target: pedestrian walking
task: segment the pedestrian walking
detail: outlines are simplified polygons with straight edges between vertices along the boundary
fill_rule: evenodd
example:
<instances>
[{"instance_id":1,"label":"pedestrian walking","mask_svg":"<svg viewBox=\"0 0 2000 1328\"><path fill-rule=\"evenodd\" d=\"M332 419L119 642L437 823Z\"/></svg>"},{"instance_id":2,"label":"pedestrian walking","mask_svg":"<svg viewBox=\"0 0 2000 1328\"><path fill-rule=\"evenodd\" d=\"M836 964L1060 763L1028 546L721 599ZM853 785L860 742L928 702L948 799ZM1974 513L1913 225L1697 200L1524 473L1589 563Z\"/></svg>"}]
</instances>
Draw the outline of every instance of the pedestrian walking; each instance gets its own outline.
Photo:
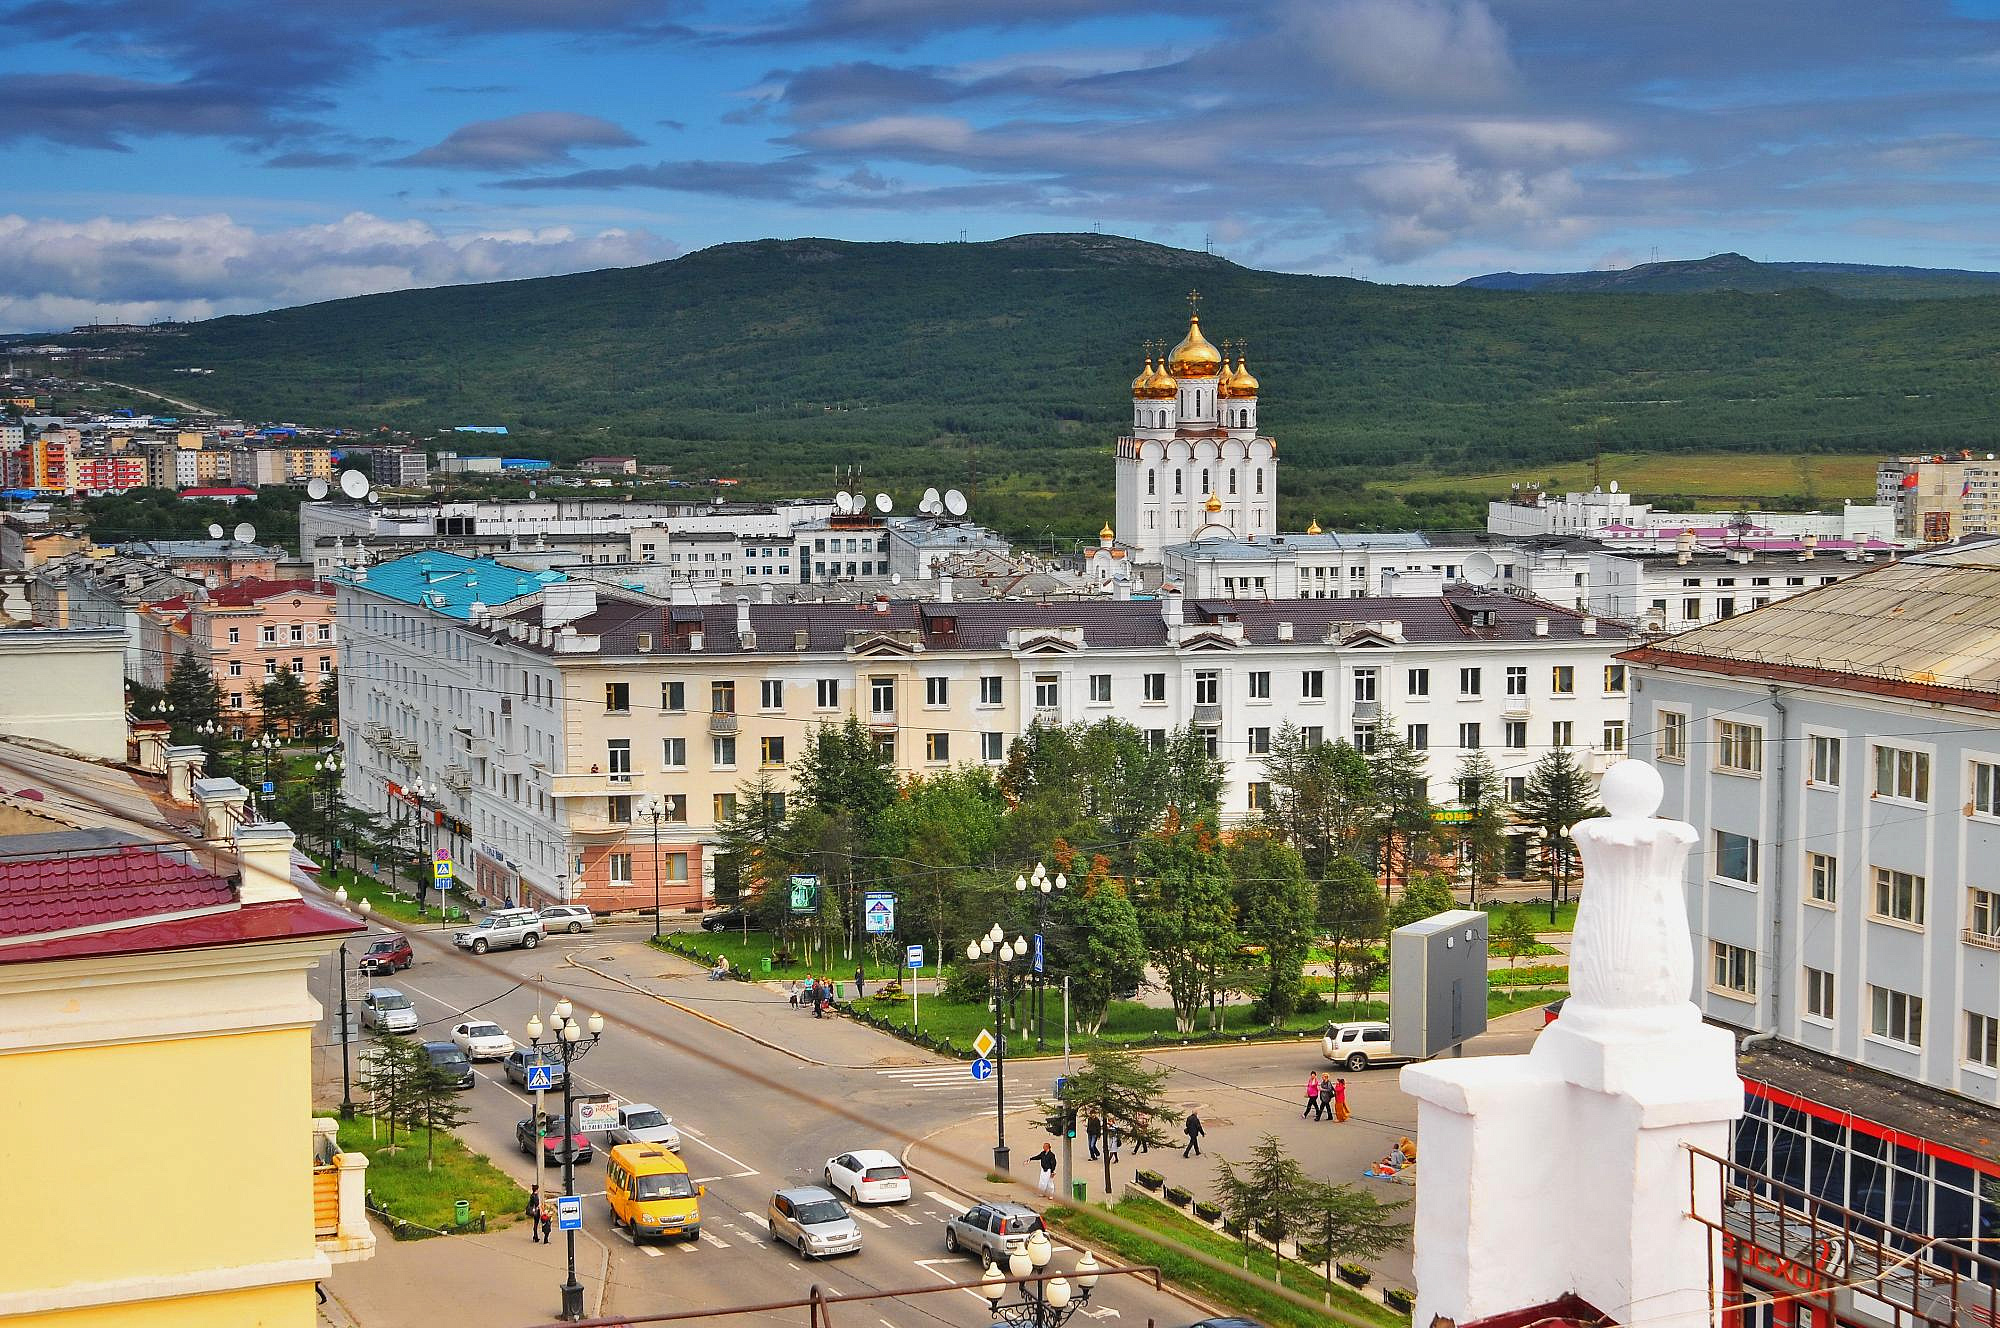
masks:
<instances>
[{"instance_id":1,"label":"pedestrian walking","mask_svg":"<svg viewBox=\"0 0 2000 1328\"><path fill-rule=\"evenodd\" d=\"M1106 1128L1106 1145L1109 1161L1116 1164L1120 1159L1121 1133L1116 1122L1109 1122Z\"/></svg>"},{"instance_id":2,"label":"pedestrian walking","mask_svg":"<svg viewBox=\"0 0 2000 1328\"><path fill-rule=\"evenodd\" d=\"M1100 1142L1103 1132L1103 1126L1098 1116L1094 1114L1088 1118L1086 1129L1089 1153L1089 1160L1097 1160L1100 1155Z\"/></svg>"},{"instance_id":3,"label":"pedestrian walking","mask_svg":"<svg viewBox=\"0 0 2000 1328\"><path fill-rule=\"evenodd\" d=\"M859 1000L865 996L865 968L858 964L855 971L856 999Z\"/></svg>"},{"instance_id":4,"label":"pedestrian walking","mask_svg":"<svg viewBox=\"0 0 2000 1328\"><path fill-rule=\"evenodd\" d=\"M1197 1113L1191 1110L1184 1123L1183 1131L1188 1141L1183 1153L1184 1157L1201 1154L1200 1141L1205 1131Z\"/></svg>"},{"instance_id":5,"label":"pedestrian walking","mask_svg":"<svg viewBox=\"0 0 2000 1328\"><path fill-rule=\"evenodd\" d=\"M556 1215L557 1206L553 1197L543 1199L540 1215L540 1235L541 1243L548 1244L552 1242L552 1230Z\"/></svg>"},{"instance_id":6,"label":"pedestrian walking","mask_svg":"<svg viewBox=\"0 0 2000 1328\"><path fill-rule=\"evenodd\" d=\"M1332 1092L1334 1118L1336 1122L1344 1122L1349 1119L1351 1113L1347 1103L1347 1089L1344 1078L1340 1078L1335 1081Z\"/></svg>"},{"instance_id":7,"label":"pedestrian walking","mask_svg":"<svg viewBox=\"0 0 2000 1328\"><path fill-rule=\"evenodd\" d=\"M795 978L787 984L788 990L788 1005L794 1010L798 1009L800 994L800 984Z\"/></svg>"},{"instance_id":8,"label":"pedestrian walking","mask_svg":"<svg viewBox=\"0 0 2000 1328\"><path fill-rule=\"evenodd\" d=\"M1148 1135L1151 1127L1150 1122L1142 1122L1135 1133L1135 1145L1134 1150L1135 1156L1150 1152L1150 1147Z\"/></svg>"},{"instance_id":9,"label":"pedestrian walking","mask_svg":"<svg viewBox=\"0 0 2000 1328\"><path fill-rule=\"evenodd\" d=\"M1305 1105L1302 1114L1302 1119L1312 1116L1317 1108L1321 1077L1316 1070L1309 1074L1305 1087Z\"/></svg>"},{"instance_id":10,"label":"pedestrian walking","mask_svg":"<svg viewBox=\"0 0 2000 1328\"><path fill-rule=\"evenodd\" d=\"M1037 1158L1040 1165L1040 1174L1037 1191L1044 1197L1054 1198L1056 1191L1056 1180L1057 1158L1050 1144L1045 1142Z\"/></svg>"},{"instance_id":11,"label":"pedestrian walking","mask_svg":"<svg viewBox=\"0 0 2000 1328\"><path fill-rule=\"evenodd\" d=\"M1319 1088L1315 1119L1320 1120L1327 1119L1332 1108L1334 1095L1333 1081L1331 1076L1323 1076Z\"/></svg>"},{"instance_id":12,"label":"pedestrian walking","mask_svg":"<svg viewBox=\"0 0 2000 1328\"><path fill-rule=\"evenodd\" d=\"M814 1018L823 1018L826 1001L826 993L825 986L822 980L815 978L813 986L812 1001Z\"/></svg>"},{"instance_id":13,"label":"pedestrian walking","mask_svg":"<svg viewBox=\"0 0 2000 1328\"><path fill-rule=\"evenodd\" d=\"M540 1239L541 1190L538 1183L532 1188L524 1210L531 1234L531 1243L538 1243Z\"/></svg>"}]
</instances>

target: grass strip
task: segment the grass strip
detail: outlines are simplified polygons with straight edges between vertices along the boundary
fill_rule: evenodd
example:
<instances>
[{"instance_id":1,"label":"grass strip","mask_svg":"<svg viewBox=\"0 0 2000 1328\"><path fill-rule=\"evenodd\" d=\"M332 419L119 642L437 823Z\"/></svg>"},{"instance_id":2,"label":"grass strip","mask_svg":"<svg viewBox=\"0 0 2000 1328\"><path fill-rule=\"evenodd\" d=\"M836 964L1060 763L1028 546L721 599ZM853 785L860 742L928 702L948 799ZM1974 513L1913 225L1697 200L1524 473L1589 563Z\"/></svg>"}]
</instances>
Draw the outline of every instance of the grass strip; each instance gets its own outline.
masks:
<instances>
[{"instance_id":1,"label":"grass strip","mask_svg":"<svg viewBox=\"0 0 2000 1328\"><path fill-rule=\"evenodd\" d=\"M427 1170L424 1132L399 1131L395 1149L389 1148L387 1124L362 1115L339 1123L338 1141L342 1151L368 1155L367 1187L376 1204L393 1216L424 1227L450 1231L455 1228L455 1200L467 1200L474 1218L485 1212L489 1229L517 1221L527 1202L527 1191L483 1155L471 1152L455 1135L440 1131L435 1139L434 1164Z\"/></svg>"}]
</instances>

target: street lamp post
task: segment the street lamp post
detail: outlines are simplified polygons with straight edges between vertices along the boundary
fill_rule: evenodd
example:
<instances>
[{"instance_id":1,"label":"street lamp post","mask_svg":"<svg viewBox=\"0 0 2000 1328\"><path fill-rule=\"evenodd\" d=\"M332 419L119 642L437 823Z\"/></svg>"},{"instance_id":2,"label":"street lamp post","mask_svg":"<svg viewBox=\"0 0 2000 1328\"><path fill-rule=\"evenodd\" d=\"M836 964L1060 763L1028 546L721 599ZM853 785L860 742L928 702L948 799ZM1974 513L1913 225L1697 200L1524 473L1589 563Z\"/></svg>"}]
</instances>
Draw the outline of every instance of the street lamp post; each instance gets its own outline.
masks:
<instances>
[{"instance_id":1,"label":"street lamp post","mask_svg":"<svg viewBox=\"0 0 2000 1328\"><path fill-rule=\"evenodd\" d=\"M315 763L324 792L324 805L323 836L330 863L337 869L338 847L334 837L335 807L342 763L337 749L330 750Z\"/></svg>"},{"instance_id":2,"label":"street lamp post","mask_svg":"<svg viewBox=\"0 0 2000 1328\"><path fill-rule=\"evenodd\" d=\"M1557 861L1556 880L1551 882L1550 922L1553 927L1557 922L1558 890L1559 886L1565 901L1568 893L1567 880L1569 862L1571 825L1564 825L1557 828Z\"/></svg>"},{"instance_id":3,"label":"street lamp post","mask_svg":"<svg viewBox=\"0 0 2000 1328\"><path fill-rule=\"evenodd\" d=\"M589 1016L586 1033L584 1022L577 1019L567 998L558 1001L544 1039L544 1028L538 1014L531 1016L526 1029L531 1046L546 1058L560 1060L564 1068L562 1092L563 1102L562 1142L563 1162L563 1196L574 1195L574 1125L572 1120L573 1064L597 1044L605 1027L602 1015L595 1013ZM566 1230L567 1280L561 1285L561 1320L578 1321L584 1317L583 1288L576 1277L575 1230ZM539 1156L541 1122L537 1120L537 1151Z\"/></svg>"},{"instance_id":4,"label":"street lamp post","mask_svg":"<svg viewBox=\"0 0 2000 1328\"><path fill-rule=\"evenodd\" d=\"M1005 1173L1010 1167L1010 1154L1005 1142L1005 1094L1006 1022L1004 1016L1004 966L1025 954L1025 938L1007 943L1003 927L997 921L987 934L968 944L966 954L969 963L991 958L990 1004L994 1016L996 1103L996 1141L993 1153L995 1169Z\"/></svg>"},{"instance_id":5,"label":"street lamp post","mask_svg":"<svg viewBox=\"0 0 2000 1328\"><path fill-rule=\"evenodd\" d=\"M1059 1328L1087 1305L1098 1280L1098 1265L1091 1253L1085 1250L1074 1268L1074 1285L1061 1273L1044 1273L1053 1256L1053 1247L1045 1232L1037 1230L1019 1250L1008 1255L1006 1275L989 1261L981 1277L980 1294L987 1300L997 1322L1020 1328ZM1019 1301L1003 1303L1008 1276L1021 1279L1034 1278L1032 1282L1022 1282Z\"/></svg>"},{"instance_id":6,"label":"street lamp post","mask_svg":"<svg viewBox=\"0 0 2000 1328\"><path fill-rule=\"evenodd\" d=\"M1038 861L1033 868L1032 879L1018 874L1014 884L1018 894L1026 894L1032 890L1035 903L1036 926L1030 976L1035 990L1033 1009L1037 1050L1045 1049L1046 989L1045 962L1047 913L1052 892L1067 889L1066 875L1059 871L1053 878L1049 877L1043 864Z\"/></svg>"},{"instance_id":7,"label":"street lamp post","mask_svg":"<svg viewBox=\"0 0 2000 1328\"><path fill-rule=\"evenodd\" d=\"M349 995L348 964L346 942L342 941L339 947L340 981L340 1025L342 1053L342 1072L343 1094L340 1110L342 1119L353 1119L355 1112L355 1105L351 1096L351 1067L350 1060L351 1026L349 1022ZM365 925L372 908L371 901L364 899L358 905L359 913ZM342 887L335 892L335 899L344 909L349 897L347 890Z\"/></svg>"},{"instance_id":8,"label":"street lamp post","mask_svg":"<svg viewBox=\"0 0 2000 1328\"><path fill-rule=\"evenodd\" d=\"M651 822L652 842L652 872L654 899L654 940L659 940L661 935L660 828L666 809L662 802L650 794L641 800L636 810L639 816Z\"/></svg>"},{"instance_id":9,"label":"street lamp post","mask_svg":"<svg viewBox=\"0 0 2000 1328\"><path fill-rule=\"evenodd\" d=\"M438 801L443 789L420 778L411 786L421 828L423 857L419 867L419 914L423 912L423 899L427 896L430 881L435 879L435 829L434 808L441 811L442 803ZM440 930L447 924L447 900L444 884L440 881L438 885L440 900Z\"/></svg>"}]
</instances>

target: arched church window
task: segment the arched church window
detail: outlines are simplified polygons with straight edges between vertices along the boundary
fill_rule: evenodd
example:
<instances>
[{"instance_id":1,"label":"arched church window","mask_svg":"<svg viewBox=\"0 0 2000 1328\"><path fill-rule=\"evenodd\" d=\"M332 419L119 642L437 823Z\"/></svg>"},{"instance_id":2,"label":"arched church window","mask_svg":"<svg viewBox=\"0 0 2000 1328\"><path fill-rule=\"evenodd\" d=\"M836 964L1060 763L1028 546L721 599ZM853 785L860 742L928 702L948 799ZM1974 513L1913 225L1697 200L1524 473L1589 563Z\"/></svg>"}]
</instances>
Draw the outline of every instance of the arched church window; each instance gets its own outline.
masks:
<instances>
[{"instance_id":1,"label":"arched church window","mask_svg":"<svg viewBox=\"0 0 2000 1328\"><path fill-rule=\"evenodd\" d=\"M1237 473L1236 468L1232 467L1228 471L1228 493L1234 496L1237 492Z\"/></svg>"},{"instance_id":2,"label":"arched church window","mask_svg":"<svg viewBox=\"0 0 2000 1328\"><path fill-rule=\"evenodd\" d=\"M1148 496L1154 496L1156 493L1156 470L1150 467L1147 472L1147 492Z\"/></svg>"},{"instance_id":3,"label":"arched church window","mask_svg":"<svg viewBox=\"0 0 2000 1328\"><path fill-rule=\"evenodd\" d=\"M1264 492L1264 474L1261 466L1255 469L1255 475L1254 480L1256 493L1261 494Z\"/></svg>"},{"instance_id":4,"label":"arched church window","mask_svg":"<svg viewBox=\"0 0 2000 1328\"><path fill-rule=\"evenodd\" d=\"M1208 468L1203 468L1201 474L1201 492L1205 494L1211 491L1211 475Z\"/></svg>"},{"instance_id":5,"label":"arched church window","mask_svg":"<svg viewBox=\"0 0 2000 1328\"><path fill-rule=\"evenodd\" d=\"M1183 492L1183 476L1181 468L1176 468L1174 472L1174 492L1175 496L1180 496Z\"/></svg>"}]
</instances>

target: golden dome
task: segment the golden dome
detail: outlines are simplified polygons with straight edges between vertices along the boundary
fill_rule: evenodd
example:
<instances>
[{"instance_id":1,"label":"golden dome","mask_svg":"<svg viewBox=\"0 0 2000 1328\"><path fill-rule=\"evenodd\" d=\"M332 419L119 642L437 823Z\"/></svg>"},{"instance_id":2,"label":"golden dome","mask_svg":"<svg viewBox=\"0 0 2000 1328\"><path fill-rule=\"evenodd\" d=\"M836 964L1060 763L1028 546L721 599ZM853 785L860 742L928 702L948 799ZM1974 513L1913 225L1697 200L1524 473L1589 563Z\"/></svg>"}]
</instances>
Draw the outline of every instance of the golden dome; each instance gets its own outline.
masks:
<instances>
[{"instance_id":1,"label":"golden dome","mask_svg":"<svg viewBox=\"0 0 2000 1328\"><path fill-rule=\"evenodd\" d=\"M1319 535L1323 533L1321 528L1317 522L1315 517L1309 525L1305 533L1309 535Z\"/></svg>"},{"instance_id":2,"label":"golden dome","mask_svg":"<svg viewBox=\"0 0 2000 1328\"><path fill-rule=\"evenodd\" d=\"M1156 400L1170 400L1177 396L1178 388L1175 378L1167 371L1165 358L1163 355L1159 365L1152 373L1147 399Z\"/></svg>"},{"instance_id":3,"label":"golden dome","mask_svg":"<svg viewBox=\"0 0 2000 1328\"><path fill-rule=\"evenodd\" d=\"M1212 515L1221 512L1223 505L1218 495L1212 492L1205 502L1205 510Z\"/></svg>"},{"instance_id":4,"label":"golden dome","mask_svg":"<svg viewBox=\"0 0 2000 1328\"><path fill-rule=\"evenodd\" d=\"M1151 385L1155 370L1151 356L1149 355L1144 366L1139 374L1133 379L1131 384L1132 396L1136 399L1145 398Z\"/></svg>"},{"instance_id":5,"label":"golden dome","mask_svg":"<svg viewBox=\"0 0 2000 1328\"><path fill-rule=\"evenodd\" d=\"M1176 379L1216 377L1223 363L1221 352L1207 340L1201 331L1198 315L1191 315L1189 332L1170 353L1168 369Z\"/></svg>"},{"instance_id":6,"label":"golden dome","mask_svg":"<svg viewBox=\"0 0 2000 1328\"><path fill-rule=\"evenodd\" d=\"M1230 399L1254 399L1258 394L1259 382L1247 369L1242 353L1239 351L1235 371L1225 374L1219 386L1219 396Z\"/></svg>"},{"instance_id":7,"label":"golden dome","mask_svg":"<svg viewBox=\"0 0 2000 1328\"><path fill-rule=\"evenodd\" d=\"M1099 537L1101 541L1111 541L1115 539L1115 532L1108 521L1099 531Z\"/></svg>"}]
</instances>

